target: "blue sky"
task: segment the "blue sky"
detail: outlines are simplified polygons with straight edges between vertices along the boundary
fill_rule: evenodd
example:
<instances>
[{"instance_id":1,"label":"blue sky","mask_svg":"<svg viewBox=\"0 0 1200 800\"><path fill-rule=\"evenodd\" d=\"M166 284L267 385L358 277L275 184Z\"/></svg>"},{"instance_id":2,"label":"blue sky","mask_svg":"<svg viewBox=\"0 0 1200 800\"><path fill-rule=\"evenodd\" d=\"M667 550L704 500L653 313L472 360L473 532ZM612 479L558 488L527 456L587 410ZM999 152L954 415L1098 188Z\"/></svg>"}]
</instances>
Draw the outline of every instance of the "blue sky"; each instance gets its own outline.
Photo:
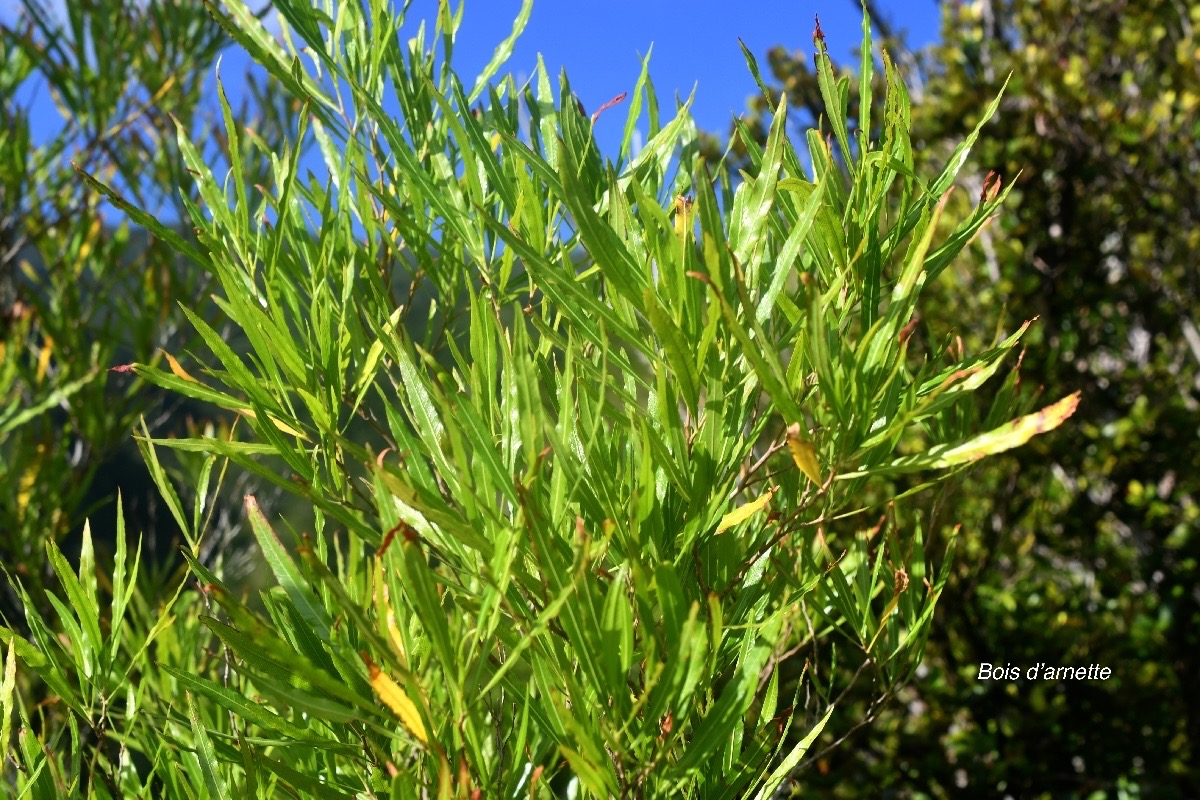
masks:
<instances>
[{"instance_id":1,"label":"blue sky","mask_svg":"<svg viewBox=\"0 0 1200 800\"><path fill-rule=\"evenodd\" d=\"M830 52L837 63L854 63L861 38L861 10L853 0L723 0L607 0L603 3L574 0L535 0L530 21L502 72L512 72L520 82L531 78L540 52L557 86L557 74L565 68L574 90L589 113L621 93L632 90L640 73L641 59L653 46L650 71L665 119L673 115L675 94L685 98L696 88L692 113L700 129L725 134L733 116L747 111L747 99L757 91L738 44L739 36L767 71L766 52L777 44L811 57L814 17L819 14ZM469 88L498 45L507 36L521 7L521 0L468 0L455 46L454 66ZM937 0L881 0L879 8L894 28L907 31L909 47L918 48L936 41L941 24ZM63 124L40 79L27 82L19 100L32 103L34 140L45 143ZM604 113L597 126L597 140L605 156L614 158L628 109L628 101ZM248 57L234 48L223 55L221 75L231 100L237 106ZM405 30L414 34L421 19L434 20L438 0L412 0ZM0 23L12 24L18 3L0 1ZM52 12L71 0L43 0ZM251 7L258 7L260 0L250 0Z\"/></svg>"},{"instance_id":2,"label":"blue sky","mask_svg":"<svg viewBox=\"0 0 1200 800\"><path fill-rule=\"evenodd\" d=\"M603 2L573 2L569 0L535 0L532 16L506 68L519 78L532 75L539 51L555 78L564 67L572 86L590 114L604 102L635 86L642 58L654 46L649 71L665 113L672 110L675 93L685 99L696 86L693 115L702 130L726 132L733 116L747 111L747 101L757 90L737 42L740 36L767 73L766 52L777 44L811 57L814 17L819 14L831 56L841 64L856 59L861 36L862 11L854 0L692 0L607 0ZM477 0L467 4L453 59L461 74L474 77L489 60L494 48L508 33L521 5L520 0ZM880 5L892 26L908 31L910 47L919 47L937 40L941 17L936 0L885 0ZM617 139L627 111L618 106L602 117L597 132L603 147L606 137ZM433 18L437 0L413 0L409 19Z\"/></svg>"}]
</instances>

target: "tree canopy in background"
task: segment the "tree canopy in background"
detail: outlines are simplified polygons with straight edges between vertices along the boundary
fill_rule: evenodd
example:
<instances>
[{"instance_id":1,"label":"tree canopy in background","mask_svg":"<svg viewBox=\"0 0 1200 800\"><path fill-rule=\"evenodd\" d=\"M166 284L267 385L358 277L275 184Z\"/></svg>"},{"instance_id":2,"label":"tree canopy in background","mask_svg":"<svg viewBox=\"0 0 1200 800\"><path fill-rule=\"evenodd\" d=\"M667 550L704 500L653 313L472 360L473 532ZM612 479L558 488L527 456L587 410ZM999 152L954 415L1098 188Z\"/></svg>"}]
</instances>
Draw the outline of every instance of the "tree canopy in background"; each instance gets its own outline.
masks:
<instances>
[{"instance_id":1,"label":"tree canopy in background","mask_svg":"<svg viewBox=\"0 0 1200 800\"><path fill-rule=\"evenodd\" d=\"M872 8L877 28L913 90L912 127L918 159L939 160L974 126L980 110L1008 79L999 114L984 128L950 205L973 202L991 172L1016 185L1009 204L957 270L947 271L921 309L926 337L960 336L969 343L990 337L994 309L1004 306L1009 331L1035 316L1021 379L1052 397L1081 389L1080 420L1069 435L1047 439L980 467L949 502L948 522L962 522L965 535L955 578L942 603L922 674L873 727L822 765L831 786L855 795L845 776L859 774L864 786L886 786L894 797L948 796L962 790L1027 797L1199 796L1200 697L1192 685L1200 670L1200 614L1196 557L1200 554L1200 337L1197 333L1200 171L1200 38L1200 5L1195 2L1095 0L995 0L944 5L943 40L928 51L912 54ZM1109 666L1115 674L1105 682L977 681L982 663ZM774 94L787 93L790 104L820 113L817 75L803 54L776 48L769 55ZM748 129L765 139L765 98L756 98ZM856 116L858 83L850 80L850 116ZM745 151L735 139L732 158Z\"/></svg>"}]
</instances>

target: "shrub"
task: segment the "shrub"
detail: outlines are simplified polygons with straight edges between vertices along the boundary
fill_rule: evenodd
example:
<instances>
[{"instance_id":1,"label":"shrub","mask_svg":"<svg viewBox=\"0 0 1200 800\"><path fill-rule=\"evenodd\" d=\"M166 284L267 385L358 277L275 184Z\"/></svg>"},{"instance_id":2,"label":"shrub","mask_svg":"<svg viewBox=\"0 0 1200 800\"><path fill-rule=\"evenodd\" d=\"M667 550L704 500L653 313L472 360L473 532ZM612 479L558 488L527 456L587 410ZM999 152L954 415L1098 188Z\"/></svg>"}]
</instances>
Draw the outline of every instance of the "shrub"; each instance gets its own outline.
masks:
<instances>
[{"instance_id":1,"label":"shrub","mask_svg":"<svg viewBox=\"0 0 1200 800\"><path fill-rule=\"evenodd\" d=\"M618 159L603 159L589 120L563 76L556 92L542 63L530 87L495 77L528 16L530 4L470 90L450 68L455 19L443 4L429 48L424 27L405 42L402 16L342 3L333 18L286 0L277 8L318 65L311 75L237 2L220 22L304 108L291 146L272 154L234 119L221 91L231 173L218 181L182 128L178 145L202 202L186 204L198 241L188 243L148 212L126 204L136 218L219 281L221 309L251 344L243 358L198 313L182 309L209 351L194 364L119 366L154 385L241 415L248 436L139 437L150 471L186 538L193 584L179 585L174 602L152 609L133 593L123 528L110 589L99 582L87 535L77 575L52 542L48 550L66 599L50 596L63 637L27 603L32 643L5 630L10 677L17 658L60 699L33 712L5 682L3 716L22 715L13 787L42 797L75 786L97 796L254 796L279 792L325 796L548 796L568 781L593 796L769 796L794 774L838 704L838 667L849 662L883 701L914 674L949 563L950 541L927 539L932 503L920 491L894 496L892 478L921 474L923 487L1061 424L1079 399L1072 395L1030 414L1013 367L988 408L974 394L1003 364L1027 325L971 355L948 344L910 353L911 324L923 286L946 268L1005 198L996 186L957 224L942 218L947 195L977 128L942 172L926 183L914 173L904 84L886 60L881 141L859 140L850 163L839 163L819 132L810 133L811 181L785 132L786 100L736 190L726 165L703 162L686 102L663 124L646 65L632 95ZM202 454L206 471L222 458L312 504L313 531L282 538L251 494L244 510L275 581L253 604L201 561L203 484L190 515L158 464L158 448ZM403 244L415 260L412 287L425 280L435 291L428 334L417 341L390 278ZM818 36L822 88L833 135L848 154L844 93ZM330 174L325 184L299 170L300 143L312 134ZM271 177L256 184L242 166L256 152L272 161ZM629 143L644 110L650 135L639 153ZM101 593L112 595L112 614L96 611ZM401 109L398 119L382 106L389 91ZM114 200L114 189L89 175L88 183ZM803 653L802 675L782 668Z\"/></svg>"}]
</instances>

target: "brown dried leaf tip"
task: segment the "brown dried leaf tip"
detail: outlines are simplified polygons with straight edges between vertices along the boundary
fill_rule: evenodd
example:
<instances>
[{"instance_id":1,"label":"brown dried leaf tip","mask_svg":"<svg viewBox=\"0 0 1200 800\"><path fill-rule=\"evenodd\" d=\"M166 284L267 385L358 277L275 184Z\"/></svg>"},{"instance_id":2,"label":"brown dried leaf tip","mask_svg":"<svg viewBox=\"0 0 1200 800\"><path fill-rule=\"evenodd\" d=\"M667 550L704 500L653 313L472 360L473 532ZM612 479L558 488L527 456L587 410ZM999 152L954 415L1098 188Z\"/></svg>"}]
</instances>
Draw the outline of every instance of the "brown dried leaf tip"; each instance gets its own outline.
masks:
<instances>
[{"instance_id":1,"label":"brown dried leaf tip","mask_svg":"<svg viewBox=\"0 0 1200 800\"><path fill-rule=\"evenodd\" d=\"M668 712L660 721L660 735L656 738L659 743L663 742L673 729L673 716Z\"/></svg>"},{"instance_id":2,"label":"brown dried leaf tip","mask_svg":"<svg viewBox=\"0 0 1200 800\"><path fill-rule=\"evenodd\" d=\"M380 546L376 554L376 558L382 558L392 542L394 540L396 533L400 531L401 526L405 523L401 522L389 530L384 536Z\"/></svg>"},{"instance_id":3,"label":"brown dried leaf tip","mask_svg":"<svg viewBox=\"0 0 1200 800\"><path fill-rule=\"evenodd\" d=\"M544 765L539 765L532 771L530 782L530 795L531 797L535 796L535 791L545 769Z\"/></svg>"},{"instance_id":4,"label":"brown dried leaf tip","mask_svg":"<svg viewBox=\"0 0 1200 800\"><path fill-rule=\"evenodd\" d=\"M421 543L419 535L415 529L410 525L402 521L399 524L401 534L404 538L406 542L420 546Z\"/></svg>"},{"instance_id":5,"label":"brown dried leaf tip","mask_svg":"<svg viewBox=\"0 0 1200 800\"><path fill-rule=\"evenodd\" d=\"M606 110L618 104L624 100L628 93L623 91L622 93L601 105L590 117L590 121L594 125L602 113Z\"/></svg>"},{"instance_id":6,"label":"brown dried leaf tip","mask_svg":"<svg viewBox=\"0 0 1200 800\"><path fill-rule=\"evenodd\" d=\"M984 180L980 195L980 202L988 202L994 200L1000 192L1002 185L1002 176L994 171L989 171Z\"/></svg>"}]
</instances>

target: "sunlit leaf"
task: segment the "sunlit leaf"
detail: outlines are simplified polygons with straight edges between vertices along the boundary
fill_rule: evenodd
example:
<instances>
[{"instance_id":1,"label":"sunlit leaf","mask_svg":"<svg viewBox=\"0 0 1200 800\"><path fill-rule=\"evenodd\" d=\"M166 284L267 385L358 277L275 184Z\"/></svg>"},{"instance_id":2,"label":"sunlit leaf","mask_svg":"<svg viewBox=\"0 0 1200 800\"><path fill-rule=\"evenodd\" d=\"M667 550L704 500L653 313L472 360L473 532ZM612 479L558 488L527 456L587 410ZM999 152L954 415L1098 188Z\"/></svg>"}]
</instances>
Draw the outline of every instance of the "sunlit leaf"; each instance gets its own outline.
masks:
<instances>
[{"instance_id":1,"label":"sunlit leaf","mask_svg":"<svg viewBox=\"0 0 1200 800\"><path fill-rule=\"evenodd\" d=\"M794 424L788 428L787 437L787 445L794 462L801 470L814 484L821 485L823 481L819 463L817 459L815 447L801 432L799 424Z\"/></svg>"},{"instance_id":2,"label":"sunlit leaf","mask_svg":"<svg viewBox=\"0 0 1200 800\"><path fill-rule=\"evenodd\" d=\"M749 519L754 515L768 506L770 500L777 488L773 488L754 500L739 507L723 516L716 529L716 533L719 534Z\"/></svg>"},{"instance_id":3,"label":"sunlit leaf","mask_svg":"<svg viewBox=\"0 0 1200 800\"><path fill-rule=\"evenodd\" d=\"M384 702L401 720L407 729L423 744L428 744L428 737L417 707L394 680L380 670L365 653L361 655L368 668L370 681L373 688Z\"/></svg>"}]
</instances>

